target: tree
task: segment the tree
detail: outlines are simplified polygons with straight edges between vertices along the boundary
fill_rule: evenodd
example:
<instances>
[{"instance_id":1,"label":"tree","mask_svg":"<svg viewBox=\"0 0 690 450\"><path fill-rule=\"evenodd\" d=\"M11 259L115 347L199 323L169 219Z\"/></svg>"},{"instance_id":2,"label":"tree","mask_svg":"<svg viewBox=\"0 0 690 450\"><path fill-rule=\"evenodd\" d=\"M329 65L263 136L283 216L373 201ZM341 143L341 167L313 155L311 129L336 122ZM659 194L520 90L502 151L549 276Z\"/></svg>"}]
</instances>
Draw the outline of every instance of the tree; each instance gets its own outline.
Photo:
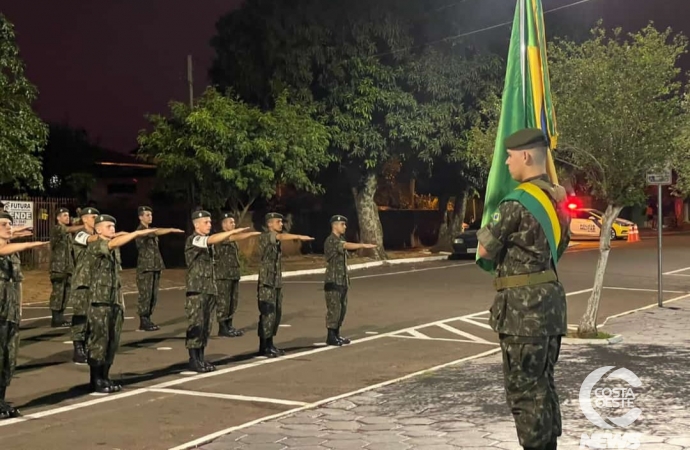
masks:
<instances>
[{"instance_id":1,"label":"tree","mask_svg":"<svg viewBox=\"0 0 690 450\"><path fill-rule=\"evenodd\" d=\"M158 163L160 177L171 184L187 185L193 205L200 204L209 209L227 208L236 213L240 222L256 199L272 197L281 183L292 184L297 188L310 192L320 192L323 188L311 179L333 159L327 152L328 142L328 129L311 117L313 110L306 106L290 102L286 95L279 95L272 110L262 111L241 101L230 91L224 95L209 87L191 110L186 103L171 102L169 119L158 115L148 116L154 129L150 132L142 131L139 136L140 148L138 152L141 156L154 159Z\"/></svg>"},{"instance_id":2,"label":"tree","mask_svg":"<svg viewBox=\"0 0 690 450\"><path fill-rule=\"evenodd\" d=\"M231 86L246 100L265 107L270 106L270 97L277 90L289 88L298 98L314 102L319 108L319 120L331 129L331 147L350 185L358 217L361 240L379 244L372 252L375 259L387 259L383 246L383 234L375 198L380 173L385 164L393 158L404 161L422 152L437 153L443 148L456 148L458 126L445 129L443 125L461 123L467 119L462 106L468 81L481 85L482 78L463 77L463 72L453 72L460 64L449 65L442 57L456 54L418 51L428 35L442 28L443 15L428 24L418 19L428 17L429 6L441 3L433 0L371 2L364 0L337 2L321 0L299 0L287 3L262 0L249 0L239 9L222 18L217 25L217 35L212 42L217 54L211 73L213 81L222 88ZM434 63L434 70L428 69L427 63Z\"/></svg>"},{"instance_id":3,"label":"tree","mask_svg":"<svg viewBox=\"0 0 690 450\"><path fill-rule=\"evenodd\" d=\"M610 246L610 229L623 207L642 204L646 197L645 173L673 160L677 149L673 144L679 132L681 105L678 59L686 51L687 40L679 35L672 36L670 29L660 33L651 25L625 38L619 28L608 34L599 24L593 31L590 39L580 44L569 41L557 41L550 50L554 97L560 131L560 150L555 153L570 163L594 197L606 203L600 240L600 253L596 269L593 290L589 299L587 309L579 324L578 333L581 337L597 336L596 322Z\"/></svg>"},{"instance_id":4,"label":"tree","mask_svg":"<svg viewBox=\"0 0 690 450\"><path fill-rule=\"evenodd\" d=\"M47 139L47 127L34 112L31 105L38 95L37 89L26 79L24 72L24 65L19 55L19 51L15 41L14 26L0 13L0 97L2 101L0 112L0 184L13 183L16 189L23 185L36 189L42 189L41 162L39 155Z\"/></svg>"}]
</instances>

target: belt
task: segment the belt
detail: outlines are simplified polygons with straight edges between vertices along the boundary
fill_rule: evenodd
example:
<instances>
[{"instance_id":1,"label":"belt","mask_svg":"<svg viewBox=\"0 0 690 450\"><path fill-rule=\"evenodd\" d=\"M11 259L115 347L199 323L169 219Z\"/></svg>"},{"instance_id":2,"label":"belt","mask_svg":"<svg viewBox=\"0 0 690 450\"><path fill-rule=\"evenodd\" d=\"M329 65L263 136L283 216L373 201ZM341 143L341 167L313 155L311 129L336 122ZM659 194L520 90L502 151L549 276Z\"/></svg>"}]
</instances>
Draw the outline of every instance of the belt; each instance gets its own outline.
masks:
<instances>
[{"instance_id":1,"label":"belt","mask_svg":"<svg viewBox=\"0 0 690 450\"><path fill-rule=\"evenodd\" d=\"M499 277L494 280L494 286L498 292L499 291L504 289L536 285L559 280L554 270L549 270L547 271L518 275Z\"/></svg>"}]
</instances>

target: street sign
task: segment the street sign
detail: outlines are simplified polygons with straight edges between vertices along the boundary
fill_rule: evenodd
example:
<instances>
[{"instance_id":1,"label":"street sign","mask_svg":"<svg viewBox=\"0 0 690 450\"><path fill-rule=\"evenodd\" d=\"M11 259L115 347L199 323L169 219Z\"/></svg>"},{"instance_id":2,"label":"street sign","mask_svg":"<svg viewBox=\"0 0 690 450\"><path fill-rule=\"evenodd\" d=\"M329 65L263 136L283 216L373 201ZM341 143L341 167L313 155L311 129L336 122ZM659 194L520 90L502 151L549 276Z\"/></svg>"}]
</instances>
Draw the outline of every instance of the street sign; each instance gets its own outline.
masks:
<instances>
[{"instance_id":1,"label":"street sign","mask_svg":"<svg viewBox=\"0 0 690 450\"><path fill-rule=\"evenodd\" d=\"M657 172L648 172L646 175L646 180L648 185L668 185L672 184L672 171L669 167Z\"/></svg>"}]
</instances>

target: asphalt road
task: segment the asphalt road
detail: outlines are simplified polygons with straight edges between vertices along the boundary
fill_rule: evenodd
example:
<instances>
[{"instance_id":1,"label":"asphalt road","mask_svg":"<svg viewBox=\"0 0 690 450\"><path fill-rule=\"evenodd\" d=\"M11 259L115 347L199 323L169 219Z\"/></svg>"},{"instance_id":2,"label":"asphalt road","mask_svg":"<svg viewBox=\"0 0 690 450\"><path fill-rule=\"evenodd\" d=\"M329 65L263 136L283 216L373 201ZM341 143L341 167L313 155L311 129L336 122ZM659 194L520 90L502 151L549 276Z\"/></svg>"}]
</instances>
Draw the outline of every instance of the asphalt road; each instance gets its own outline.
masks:
<instances>
[{"instance_id":1,"label":"asphalt road","mask_svg":"<svg viewBox=\"0 0 690 450\"><path fill-rule=\"evenodd\" d=\"M87 393L88 367L71 363L72 346L68 329L49 329L48 310L42 306L25 309L21 333L22 340L17 374L8 390L8 399L26 415L22 418L0 422L0 448L23 449L49 448L55 450L80 448L169 449L216 432L296 408L304 408L381 382L497 349L496 338L486 323L486 312L493 298L490 277L465 260L391 266L353 272L348 312L342 333L354 340L350 347L325 347L325 311L321 275L287 278L284 290L283 322L275 343L288 352L285 357L271 360L253 356L258 347L256 293L256 282L242 283L236 324L247 331L241 338L218 338L216 323L206 355L218 365L218 371L201 375L186 372L184 299L182 290L162 291L154 318L162 330L149 333L137 332L135 296L127 296L128 312L120 350L111 374L125 386L120 394L96 395ZM640 243L617 242L610 255L599 319L646 306L656 304L656 241L646 240ZM576 324L584 311L591 287L598 256L595 242L571 248L558 269L569 295L569 323ZM686 296L690 279L690 236L665 237L664 272L675 272L664 277L665 300Z\"/></svg>"}]
</instances>

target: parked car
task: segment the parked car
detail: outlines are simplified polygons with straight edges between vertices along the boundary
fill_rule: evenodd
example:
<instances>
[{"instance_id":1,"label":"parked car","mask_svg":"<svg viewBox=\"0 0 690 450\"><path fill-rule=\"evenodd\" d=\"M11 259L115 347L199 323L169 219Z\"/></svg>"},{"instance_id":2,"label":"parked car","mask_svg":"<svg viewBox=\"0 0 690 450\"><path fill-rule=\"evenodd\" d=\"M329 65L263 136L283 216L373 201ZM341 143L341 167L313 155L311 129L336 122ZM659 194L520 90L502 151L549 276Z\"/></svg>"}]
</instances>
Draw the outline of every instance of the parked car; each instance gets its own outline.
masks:
<instances>
[{"instance_id":1,"label":"parked car","mask_svg":"<svg viewBox=\"0 0 690 450\"><path fill-rule=\"evenodd\" d=\"M463 232L456 235L453 239L453 256L464 256L472 254L472 255L476 254L478 246L478 240L476 234L480 227L480 221L474 221L473 223L467 226Z\"/></svg>"},{"instance_id":2,"label":"parked car","mask_svg":"<svg viewBox=\"0 0 690 450\"><path fill-rule=\"evenodd\" d=\"M572 238L599 238L601 234L603 221L603 214L600 210L585 208L571 210L572 218L570 228ZM633 222L623 219L617 218L614 222L609 232L612 240L627 238L629 232L634 224Z\"/></svg>"}]
</instances>

